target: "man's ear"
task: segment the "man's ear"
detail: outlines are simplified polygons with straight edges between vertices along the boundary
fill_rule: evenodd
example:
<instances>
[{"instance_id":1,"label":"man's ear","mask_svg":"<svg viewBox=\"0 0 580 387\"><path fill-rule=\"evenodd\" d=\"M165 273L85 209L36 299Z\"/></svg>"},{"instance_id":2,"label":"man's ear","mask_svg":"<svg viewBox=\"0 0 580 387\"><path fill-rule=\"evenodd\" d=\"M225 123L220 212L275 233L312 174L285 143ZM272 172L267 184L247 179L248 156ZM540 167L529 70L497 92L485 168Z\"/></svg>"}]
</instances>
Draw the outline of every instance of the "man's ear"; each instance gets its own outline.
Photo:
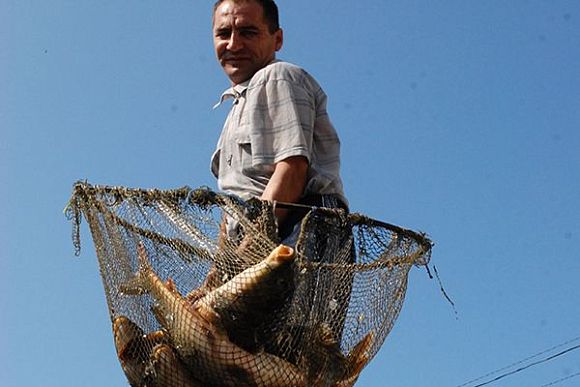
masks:
<instances>
[{"instance_id":1,"label":"man's ear","mask_svg":"<svg viewBox=\"0 0 580 387\"><path fill-rule=\"evenodd\" d=\"M278 51L282 48L283 44L283 31L280 27L275 33L276 36L275 37L276 40L275 45L275 50Z\"/></svg>"}]
</instances>

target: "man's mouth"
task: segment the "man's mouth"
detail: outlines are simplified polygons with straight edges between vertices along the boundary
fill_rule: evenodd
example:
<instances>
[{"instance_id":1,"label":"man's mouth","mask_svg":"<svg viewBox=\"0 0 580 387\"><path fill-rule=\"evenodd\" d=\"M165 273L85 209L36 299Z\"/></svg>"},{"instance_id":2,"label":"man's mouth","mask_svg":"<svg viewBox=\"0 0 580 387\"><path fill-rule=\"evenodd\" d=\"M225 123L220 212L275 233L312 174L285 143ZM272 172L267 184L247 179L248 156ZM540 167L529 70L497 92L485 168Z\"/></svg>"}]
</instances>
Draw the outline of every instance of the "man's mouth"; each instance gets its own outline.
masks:
<instances>
[{"instance_id":1,"label":"man's mouth","mask_svg":"<svg viewBox=\"0 0 580 387\"><path fill-rule=\"evenodd\" d=\"M224 62L231 63L235 63L247 61L250 59L246 57L230 57L225 59L224 58Z\"/></svg>"},{"instance_id":2,"label":"man's mouth","mask_svg":"<svg viewBox=\"0 0 580 387\"><path fill-rule=\"evenodd\" d=\"M223 61L226 62L237 62L246 61L251 59L250 56L246 55L238 55L230 53L226 53L222 58Z\"/></svg>"}]
</instances>

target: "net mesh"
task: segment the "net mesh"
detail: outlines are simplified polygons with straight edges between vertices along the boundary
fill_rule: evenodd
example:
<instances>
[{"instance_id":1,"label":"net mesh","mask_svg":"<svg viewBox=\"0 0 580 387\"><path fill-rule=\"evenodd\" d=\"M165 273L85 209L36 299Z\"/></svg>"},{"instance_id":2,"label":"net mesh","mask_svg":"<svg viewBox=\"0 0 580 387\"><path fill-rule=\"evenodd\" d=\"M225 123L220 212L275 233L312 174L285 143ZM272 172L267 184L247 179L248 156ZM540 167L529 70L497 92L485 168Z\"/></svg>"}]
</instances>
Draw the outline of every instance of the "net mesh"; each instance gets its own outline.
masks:
<instances>
[{"instance_id":1,"label":"net mesh","mask_svg":"<svg viewBox=\"0 0 580 387\"><path fill-rule=\"evenodd\" d=\"M432 244L424 235L338 209L311 208L303 219L298 239L292 248L278 241L272 206L259 200L244 201L206 189L146 190L99 186L81 182L75 184L68 211L74 225L73 236L76 252L80 253L79 225L83 216L87 220L94 242L111 319L114 342L122 368L131 386L350 386L355 383L361 371L377 352L394 324L403 302L410 268L414 265L427 265Z\"/></svg>"}]
</instances>

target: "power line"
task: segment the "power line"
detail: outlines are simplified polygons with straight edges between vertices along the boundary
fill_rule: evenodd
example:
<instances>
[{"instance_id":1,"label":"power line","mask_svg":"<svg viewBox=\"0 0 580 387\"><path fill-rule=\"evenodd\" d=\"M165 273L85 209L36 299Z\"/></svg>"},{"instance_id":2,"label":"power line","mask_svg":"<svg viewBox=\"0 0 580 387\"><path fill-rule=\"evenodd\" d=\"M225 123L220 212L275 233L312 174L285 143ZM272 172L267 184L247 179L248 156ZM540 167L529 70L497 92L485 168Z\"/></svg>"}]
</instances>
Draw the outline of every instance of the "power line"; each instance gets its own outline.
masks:
<instances>
[{"instance_id":1,"label":"power line","mask_svg":"<svg viewBox=\"0 0 580 387\"><path fill-rule=\"evenodd\" d=\"M486 378L512 368L536 358L540 356L580 340L580 336L562 343L545 350L509 365L490 372L484 375L464 383L456 387L463 387L479 381ZM472 387L480 387L491 383L503 378L514 374L541 363L546 362L571 351L580 348L580 345L576 345L561 352L517 369L503 374L482 384L479 384Z\"/></svg>"},{"instance_id":2,"label":"power line","mask_svg":"<svg viewBox=\"0 0 580 387\"><path fill-rule=\"evenodd\" d=\"M563 351L544 359L531 363L527 365L501 375L489 381L479 384L473 387L480 387L485 385L490 384L505 377L509 376L522 371L531 367L548 361L579 348L580 348L580 344L575 346L567 349Z\"/></svg>"},{"instance_id":3,"label":"power line","mask_svg":"<svg viewBox=\"0 0 580 387\"><path fill-rule=\"evenodd\" d=\"M562 378L541 386L539 387L545 387L552 386L559 383L573 378L577 376L580 376L580 372L573 374L566 377Z\"/></svg>"}]
</instances>

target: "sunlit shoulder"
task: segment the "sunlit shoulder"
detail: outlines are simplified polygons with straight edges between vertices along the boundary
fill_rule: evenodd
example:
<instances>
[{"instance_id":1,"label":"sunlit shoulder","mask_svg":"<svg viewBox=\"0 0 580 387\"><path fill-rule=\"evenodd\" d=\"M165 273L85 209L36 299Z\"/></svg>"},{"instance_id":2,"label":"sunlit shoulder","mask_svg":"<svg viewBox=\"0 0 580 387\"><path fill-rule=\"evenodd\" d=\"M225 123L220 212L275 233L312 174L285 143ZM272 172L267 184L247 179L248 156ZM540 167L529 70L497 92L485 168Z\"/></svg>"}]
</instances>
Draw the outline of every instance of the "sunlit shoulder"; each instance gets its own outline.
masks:
<instances>
[{"instance_id":1,"label":"sunlit shoulder","mask_svg":"<svg viewBox=\"0 0 580 387\"><path fill-rule=\"evenodd\" d=\"M299 84L305 81L306 78L310 78L305 70L299 66L285 61L276 60L266 66L257 72L252 79L250 85L255 84L260 84L264 82L280 80L285 80L290 82Z\"/></svg>"}]
</instances>

